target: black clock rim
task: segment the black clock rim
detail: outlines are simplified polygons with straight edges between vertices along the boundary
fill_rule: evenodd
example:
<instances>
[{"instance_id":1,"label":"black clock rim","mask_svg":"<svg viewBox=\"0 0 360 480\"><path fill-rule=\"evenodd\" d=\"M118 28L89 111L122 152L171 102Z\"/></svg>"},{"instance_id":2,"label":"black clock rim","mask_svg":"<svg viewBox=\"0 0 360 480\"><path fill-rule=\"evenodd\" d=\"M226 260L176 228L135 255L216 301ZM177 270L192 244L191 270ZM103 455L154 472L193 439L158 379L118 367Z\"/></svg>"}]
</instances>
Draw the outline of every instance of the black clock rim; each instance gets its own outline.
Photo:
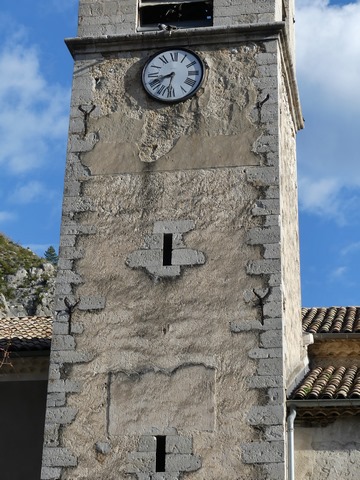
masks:
<instances>
[{"instance_id":1,"label":"black clock rim","mask_svg":"<svg viewBox=\"0 0 360 480\"><path fill-rule=\"evenodd\" d=\"M195 52L187 48L180 46L176 46L169 48L164 48L159 50L149 57L143 67L142 72L142 85L147 95L151 98L162 103L169 104L174 104L178 103L183 102L192 97L193 97L203 84L205 77L205 66L204 62L200 56ZM148 65L152 60L160 54L164 52L175 51L173 50L178 50L190 53L197 58L201 66L201 79L197 87L190 93L185 96L175 100L163 99L155 96L146 88L145 83L145 72Z\"/></svg>"}]
</instances>

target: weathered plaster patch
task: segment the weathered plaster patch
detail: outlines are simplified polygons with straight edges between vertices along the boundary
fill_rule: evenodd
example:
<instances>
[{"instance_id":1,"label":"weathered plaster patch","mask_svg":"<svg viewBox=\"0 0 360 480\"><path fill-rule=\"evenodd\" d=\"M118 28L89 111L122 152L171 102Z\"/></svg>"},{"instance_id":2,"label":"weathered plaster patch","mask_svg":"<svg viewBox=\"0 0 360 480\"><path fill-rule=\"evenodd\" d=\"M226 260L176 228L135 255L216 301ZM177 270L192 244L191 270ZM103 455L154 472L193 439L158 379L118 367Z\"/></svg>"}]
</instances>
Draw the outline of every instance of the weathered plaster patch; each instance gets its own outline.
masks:
<instances>
[{"instance_id":1,"label":"weathered plaster patch","mask_svg":"<svg viewBox=\"0 0 360 480\"><path fill-rule=\"evenodd\" d=\"M185 365L170 372L152 369L131 373L120 372L112 374L110 388L109 429L110 436L117 436L126 434L143 434L153 427L161 430L166 426L194 431L214 431L214 412L215 406L214 399L215 369L202 365ZM125 415L123 408L125 404L127 406Z\"/></svg>"}]
</instances>

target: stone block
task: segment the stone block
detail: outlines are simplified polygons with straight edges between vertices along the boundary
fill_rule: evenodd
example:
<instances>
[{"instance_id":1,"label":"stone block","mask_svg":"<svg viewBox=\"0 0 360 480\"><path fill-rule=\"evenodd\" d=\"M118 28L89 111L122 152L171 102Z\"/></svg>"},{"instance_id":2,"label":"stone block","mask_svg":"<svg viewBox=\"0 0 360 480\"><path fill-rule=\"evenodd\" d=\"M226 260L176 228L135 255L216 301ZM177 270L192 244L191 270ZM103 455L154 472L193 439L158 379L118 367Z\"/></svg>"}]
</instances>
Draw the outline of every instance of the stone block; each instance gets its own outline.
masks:
<instances>
[{"instance_id":1,"label":"stone block","mask_svg":"<svg viewBox=\"0 0 360 480\"><path fill-rule=\"evenodd\" d=\"M284 443L280 441L274 441L270 442L265 442L257 443L255 442L251 443L242 445L242 458L244 463L248 464L271 463L280 463L284 461Z\"/></svg>"},{"instance_id":2,"label":"stone block","mask_svg":"<svg viewBox=\"0 0 360 480\"><path fill-rule=\"evenodd\" d=\"M94 207L90 199L85 197L65 197L63 203L63 214L76 213L81 213L85 212L94 211ZM72 245L67 245L70 246L74 246Z\"/></svg>"},{"instance_id":3,"label":"stone block","mask_svg":"<svg viewBox=\"0 0 360 480\"><path fill-rule=\"evenodd\" d=\"M46 447L43 451L43 465L46 467L60 467L77 466L77 459L69 450L65 448L53 447Z\"/></svg>"},{"instance_id":4,"label":"stone block","mask_svg":"<svg viewBox=\"0 0 360 480\"><path fill-rule=\"evenodd\" d=\"M44 446L55 447L59 446L60 441L59 440L59 425L55 424L45 424L44 433Z\"/></svg>"},{"instance_id":5,"label":"stone block","mask_svg":"<svg viewBox=\"0 0 360 480\"><path fill-rule=\"evenodd\" d=\"M191 454L192 452L192 446L193 442L191 437L177 436L167 436L166 439L166 453L171 453L176 454L174 453L185 454Z\"/></svg>"},{"instance_id":6,"label":"stone block","mask_svg":"<svg viewBox=\"0 0 360 480\"><path fill-rule=\"evenodd\" d=\"M70 393L79 392L81 389L81 382L72 380L50 380L48 384L48 391L51 392L67 392L65 393L72 392Z\"/></svg>"},{"instance_id":7,"label":"stone block","mask_svg":"<svg viewBox=\"0 0 360 480\"><path fill-rule=\"evenodd\" d=\"M280 331L277 331L271 330L266 332L265 332L260 335L260 343L262 347L267 348L281 348L282 346L282 335Z\"/></svg>"},{"instance_id":8,"label":"stone block","mask_svg":"<svg viewBox=\"0 0 360 480\"><path fill-rule=\"evenodd\" d=\"M266 301L263 308L264 317L267 318L281 318L282 312L282 302L280 301Z\"/></svg>"},{"instance_id":9,"label":"stone block","mask_svg":"<svg viewBox=\"0 0 360 480\"><path fill-rule=\"evenodd\" d=\"M277 244L264 244L263 247L264 247L264 251L263 255L264 259L279 259L281 251L280 247L280 243L275 243ZM276 222L278 219L278 217L276 217ZM275 224L278 225L278 223Z\"/></svg>"},{"instance_id":10,"label":"stone block","mask_svg":"<svg viewBox=\"0 0 360 480\"><path fill-rule=\"evenodd\" d=\"M203 253L199 251L190 249L182 248L184 249L177 249L172 251L172 265L176 266L177 265L181 266L184 265L197 265L205 263L205 257Z\"/></svg>"},{"instance_id":11,"label":"stone block","mask_svg":"<svg viewBox=\"0 0 360 480\"><path fill-rule=\"evenodd\" d=\"M279 215L279 201L276 199L266 199L262 200L257 200L256 204L252 210L252 214L255 215L261 215L259 216L268 215Z\"/></svg>"},{"instance_id":12,"label":"stone block","mask_svg":"<svg viewBox=\"0 0 360 480\"><path fill-rule=\"evenodd\" d=\"M280 216L278 215L267 215L264 219L263 227L279 226L280 224Z\"/></svg>"},{"instance_id":13,"label":"stone block","mask_svg":"<svg viewBox=\"0 0 360 480\"><path fill-rule=\"evenodd\" d=\"M268 358L266 359L260 359L258 363L257 372L258 375L272 376L273 375L282 375L283 367L283 362L282 358Z\"/></svg>"},{"instance_id":14,"label":"stone block","mask_svg":"<svg viewBox=\"0 0 360 480\"><path fill-rule=\"evenodd\" d=\"M51 408L47 408L46 415L46 423L53 424L68 424L72 423L76 416L77 412L77 408L67 407L53 407Z\"/></svg>"},{"instance_id":15,"label":"stone block","mask_svg":"<svg viewBox=\"0 0 360 480\"><path fill-rule=\"evenodd\" d=\"M163 241L164 237L163 234L159 233L160 234L153 234L145 237L144 242L144 248L147 249L154 249L161 250L163 247Z\"/></svg>"},{"instance_id":16,"label":"stone block","mask_svg":"<svg viewBox=\"0 0 360 480\"><path fill-rule=\"evenodd\" d=\"M85 363L90 361L93 359L93 355L89 352L75 351L54 351L52 354L52 361L56 363L60 363L64 364L69 363L69 364L76 363Z\"/></svg>"},{"instance_id":17,"label":"stone block","mask_svg":"<svg viewBox=\"0 0 360 480\"><path fill-rule=\"evenodd\" d=\"M284 427L283 425L273 425L271 426L266 426L264 429L264 436L265 440L270 441L274 440L277 441L283 441L284 439L285 434Z\"/></svg>"},{"instance_id":18,"label":"stone block","mask_svg":"<svg viewBox=\"0 0 360 480\"><path fill-rule=\"evenodd\" d=\"M74 261L71 259L72 260L61 258L60 258L58 262L58 269L61 270L72 270Z\"/></svg>"},{"instance_id":19,"label":"stone block","mask_svg":"<svg viewBox=\"0 0 360 480\"><path fill-rule=\"evenodd\" d=\"M162 250L157 250L154 249L150 250L137 250L128 255L125 263L128 267L133 268L144 267L144 268L153 266L154 267L158 267L162 266L162 262L163 254Z\"/></svg>"},{"instance_id":20,"label":"stone block","mask_svg":"<svg viewBox=\"0 0 360 480\"><path fill-rule=\"evenodd\" d=\"M58 335L66 335L68 332L68 323L63 322L59 321L54 321L53 324L53 330L52 332L53 336Z\"/></svg>"},{"instance_id":21,"label":"stone block","mask_svg":"<svg viewBox=\"0 0 360 480\"><path fill-rule=\"evenodd\" d=\"M267 259L265 260L255 260L249 262L246 268L247 273L251 275L256 275L271 274L281 272L281 263L279 259Z\"/></svg>"},{"instance_id":22,"label":"stone block","mask_svg":"<svg viewBox=\"0 0 360 480\"><path fill-rule=\"evenodd\" d=\"M246 170L247 178L248 182L256 186L268 186L277 185L279 181L277 169L270 167L247 167Z\"/></svg>"},{"instance_id":23,"label":"stone block","mask_svg":"<svg viewBox=\"0 0 360 480\"><path fill-rule=\"evenodd\" d=\"M157 442L156 436L152 435L144 435L140 437L138 452L156 452Z\"/></svg>"},{"instance_id":24,"label":"stone block","mask_svg":"<svg viewBox=\"0 0 360 480\"><path fill-rule=\"evenodd\" d=\"M79 284L83 283L83 281L80 275L75 273L76 272L65 270L63 270L58 273L57 278L57 283L68 283Z\"/></svg>"},{"instance_id":25,"label":"stone block","mask_svg":"<svg viewBox=\"0 0 360 480\"><path fill-rule=\"evenodd\" d=\"M280 243L280 228L277 226L271 226L273 227L255 228L251 229L248 233L247 238L247 243L250 245L259 245L276 243Z\"/></svg>"},{"instance_id":26,"label":"stone block","mask_svg":"<svg viewBox=\"0 0 360 480\"><path fill-rule=\"evenodd\" d=\"M282 425L284 421L284 416L285 414L283 406L279 406L265 406L253 407L251 408L247 418L250 425Z\"/></svg>"},{"instance_id":27,"label":"stone block","mask_svg":"<svg viewBox=\"0 0 360 480\"><path fill-rule=\"evenodd\" d=\"M60 250L60 255L61 259L66 259L75 260L83 258L84 254L84 250L82 249L77 249L73 247L61 247Z\"/></svg>"},{"instance_id":28,"label":"stone block","mask_svg":"<svg viewBox=\"0 0 360 480\"><path fill-rule=\"evenodd\" d=\"M282 387L282 385L283 381L281 377L277 376L258 376L254 375L248 379L248 384L250 388L256 389L260 389L272 387Z\"/></svg>"},{"instance_id":29,"label":"stone block","mask_svg":"<svg viewBox=\"0 0 360 480\"><path fill-rule=\"evenodd\" d=\"M285 463L283 462L273 464L263 465L263 470L266 480L284 480L286 477L285 467Z\"/></svg>"},{"instance_id":30,"label":"stone block","mask_svg":"<svg viewBox=\"0 0 360 480\"><path fill-rule=\"evenodd\" d=\"M42 467L41 472L41 480L56 480L60 479L61 473L61 468Z\"/></svg>"},{"instance_id":31,"label":"stone block","mask_svg":"<svg viewBox=\"0 0 360 480\"><path fill-rule=\"evenodd\" d=\"M48 393L47 400L47 407L61 407L65 405L66 403L66 398L65 393L61 392L52 393Z\"/></svg>"},{"instance_id":32,"label":"stone block","mask_svg":"<svg viewBox=\"0 0 360 480\"><path fill-rule=\"evenodd\" d=\"M143 473L151 472L155 472L156 468L156 454L147 452L136 452L132 453L129 453L127 457L127 465L126 469L127 473L132 473L145 472Z\"/></svg>"},{"instance_id":33,"label":"stone block","mask_svg":"<svg viewBox=\"0 0 360 480\"><path fill-rule=\"evenodd\" d=\"M105 307L106 301L105 297L95 296L82 296L78 305L77 306L78 309L84 311L101 310Z\"/></svg>"},{"instance_id":34,"label":"stone block","mask_svg":"<svg viewBox=\"0 0 360 480\"><path fill-rule=\"evenodd\" d=\"M281 388L269 388L267 392L268 402L270 404L275 404L282 405L286 399L285 398L284 390Z\"/></svg>"},{"instance_id":35,"label":"stone block","mask_svg":"<svg viewBox=\"0 0 360 480\"><path fill-rule=\"evenodd\" d=\"M91 225L82 225L79 224L75 225L63 225L61 229L61 233L67 235L75 235L79 234L86 235L91 235L96 233L97 231L96 227Z\"/></svg>"},{"instance_id":36,"label":"stone block","mask_svg":"<svg viewBox=\"0 0 360 480\"><path fill-rule=\"evenodd\" d=\"M74 235L61 235L60 240L60 251L62 251L62 247L75 247L76 240L76 236Z\"/></svg>"},{"instance_id":37,"label":"stone block","mask_svg":"<svg viewBox=\"0 0 360 480\"><path fill-rule=\"evenodd\" d=\"M53 351L60 350L73 350L77 347L76 346L74 338L70 335L63 335L57 334L53 336L52 343L51 347Z\"/></svg>"},{"instance_id":38,"label":"stone block","mask_svg":"<svg viewBox=\"0 0 360 480\"><path fill-rule=\"evenodd\" d=\"M167 454L165 458L166 463L165 470L171 473L182 472L188 472L198 470L201 466L201 461L199 457L194 455L188 454Z\"/></svg>"}]
</instances>

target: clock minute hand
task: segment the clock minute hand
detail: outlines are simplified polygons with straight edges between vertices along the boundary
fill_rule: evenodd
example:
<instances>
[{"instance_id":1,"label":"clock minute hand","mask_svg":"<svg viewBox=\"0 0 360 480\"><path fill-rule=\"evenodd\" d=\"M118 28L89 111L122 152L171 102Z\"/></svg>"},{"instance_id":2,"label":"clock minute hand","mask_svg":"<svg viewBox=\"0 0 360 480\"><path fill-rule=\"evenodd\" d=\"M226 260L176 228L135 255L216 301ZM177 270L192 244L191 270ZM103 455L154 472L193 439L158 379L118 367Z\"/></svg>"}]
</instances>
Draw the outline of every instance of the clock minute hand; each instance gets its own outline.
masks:
<instances>
[{"instance_id":1,"label":"clock minute hand","mask_svg":"<svg viewBox=\"0 0 360 480\"><path fill-rule=\"evenodd\" d=\"M175 75L175 73L173 72L170 73L165 75L159 76L158 77L159 80L161 81L166 78L171 77L171 81L172 79Z\"/></svg>"}]
</instances>

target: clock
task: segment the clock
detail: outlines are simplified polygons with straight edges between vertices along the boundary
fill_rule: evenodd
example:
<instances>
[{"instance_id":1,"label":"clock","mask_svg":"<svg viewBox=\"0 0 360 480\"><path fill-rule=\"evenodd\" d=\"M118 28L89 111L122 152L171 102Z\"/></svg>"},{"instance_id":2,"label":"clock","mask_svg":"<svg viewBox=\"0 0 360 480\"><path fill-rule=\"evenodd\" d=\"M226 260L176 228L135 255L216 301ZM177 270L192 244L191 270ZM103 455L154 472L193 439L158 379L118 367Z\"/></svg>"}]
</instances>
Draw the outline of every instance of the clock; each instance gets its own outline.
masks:
<instances>
[{"instance_id":1,"label":"clock","mask_svg":"<svg viewBox=\"0 0 360 480\"><path fill-rule=\"evenodd\" d=\"M204 77L204 65L199 56L189 50L181 48L172 48L161 51L150 57L143 68L142 77L142 83L145 90L151 97L162 102L173 103L183 101L195 94L202 84Z\"/></svg>"}]
</instances>

